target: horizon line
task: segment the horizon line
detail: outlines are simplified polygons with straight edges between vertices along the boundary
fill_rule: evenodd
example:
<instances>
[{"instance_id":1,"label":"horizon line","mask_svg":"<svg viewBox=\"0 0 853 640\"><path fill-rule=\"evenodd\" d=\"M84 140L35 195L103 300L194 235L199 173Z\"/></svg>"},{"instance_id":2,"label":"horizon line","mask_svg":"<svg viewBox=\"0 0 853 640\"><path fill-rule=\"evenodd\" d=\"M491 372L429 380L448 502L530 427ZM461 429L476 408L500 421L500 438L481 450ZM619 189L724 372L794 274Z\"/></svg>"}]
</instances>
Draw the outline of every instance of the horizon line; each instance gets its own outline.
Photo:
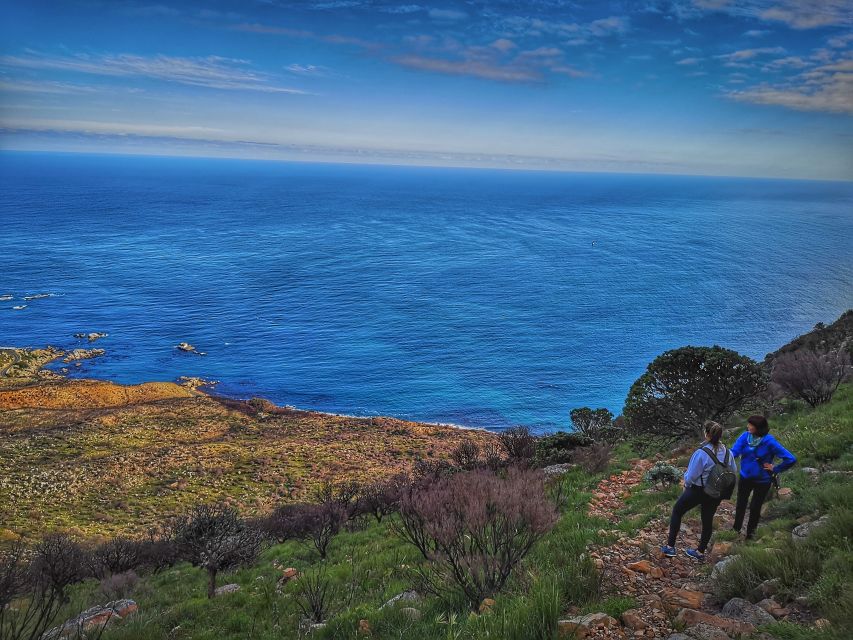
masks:
<instances>
[{"instance_id":1,"label":"horizon line","mask_svg":"<svg viewBox=\"0 0 853 640\"><path fill-rule=\"evenodd\" d=\"M709 174L685 172L617 171L586 169L569 169L508 166L415 163L376 161L349 161L345 159L329 160L257 157L233 155L208 155L192 153L182 153L114 151L16 148L0 146L0 154L62 155L136 157L173 159L222 160L287 164L317 164L315 165L378 167L439 169L564 174L655 176L707 178L721 178L737 180L765 180L785 182L805 182L853 184L853 179L788 177L757 175L746 176L723 174Z\"/></svg>"}]
</instances>

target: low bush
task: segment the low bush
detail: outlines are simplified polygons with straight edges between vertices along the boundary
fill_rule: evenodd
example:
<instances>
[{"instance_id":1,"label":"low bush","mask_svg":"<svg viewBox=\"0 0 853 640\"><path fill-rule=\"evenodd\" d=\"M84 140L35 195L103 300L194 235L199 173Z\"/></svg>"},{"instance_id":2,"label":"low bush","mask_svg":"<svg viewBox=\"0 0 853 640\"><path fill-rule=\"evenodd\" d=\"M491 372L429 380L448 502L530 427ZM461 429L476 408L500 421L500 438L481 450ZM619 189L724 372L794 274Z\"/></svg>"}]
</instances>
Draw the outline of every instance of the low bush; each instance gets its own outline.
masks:
<instances>
[{"instance_id":1,"label":"low bush","mask_svg":"<svg viewBox=\"0 0 853 640\"><path fill-rule=\"evenodd\" d=\"M536 452L536 439L527 427L521 426L516 426L506 430L500 434L499 441L505 452L509 463L523 466L529 464Z\"/></svg>"},{"instance_id":2,"label":"low bush","mask_svg":"<svg viewBox=\"0 0 853 640\"><path fill-rule=\"evenodd\" d=\"M601 473L607 469L610 463L613 446L607 443L601 442L590 446L577 449L574 451L571 457L572 462L578 465L587 472L593 474Z\"/></svg>"},{"instance_id":3,"label":"low bush","mask_svg":"<svg viewBox=\"0 0 853 640\"><path fill-rule=\"evenodd\" d=\"M775 359L771 376L772 382L784 392L804 401L812 407L829 402L841 383L851 374L851 357L845 348L823 354L812 350L800 350L782 354Z\"/></svg>"},{"instance_id":4,"label":"low bush","mask_svg":"<svg viewBox=\"0 0 853 640\"><path fill-rule=\"evenodd\" d=\"M207 594L209 598L213 598L216 587L216 576L221 571L248 564L256 559L260 550L262 537L260 532L250 527L239 516L235 510L228 507L200 505L196 507L188 514L178 518L172 524L172 537L178 550L179 557L206 571L208 575Z\"/></svg>"},{"instance_id":5,"label":"low bush","mask_svg":"<svg viewBox=\"0 0 853 640\"><path fill-rule=\"evenodd\" d=\"M681 471L677 467L662 461L658 461L651 468L646 471L643 477L644 481L655 486L669 486L681 482L683 476Z\"/></svg>"},{"instance_id":6,"label":"low bush","mask_svg":"<svg viewBox=\"0 0 853 640\"><path fill-rule=\"evenodd\" d=\"M572 457L577 448L590 446L595 442L590 437L581 433L559 431L536 439L535 461L537 466L544 466L573 462Z\"/></svg>"},{"instance_id":7,"label":"low bush","mask_svg":"<svg viewBox=\"0 0 853 640\"><path fill-rule=\"evenodd\" d=\"M484 470L455 474L423 487L416 487L402 496L400 513L401 518L394 528L399 536L416 547L429 562L418 573L423 588L438 596L447 596L458 590L474 610L484 598L497 594L502 589L514 569L530 550L534 543L553 526L557 518L556 510L546 496L545 479L542 473L511 468L504 477Z\"/></svg>"}]
</instances>

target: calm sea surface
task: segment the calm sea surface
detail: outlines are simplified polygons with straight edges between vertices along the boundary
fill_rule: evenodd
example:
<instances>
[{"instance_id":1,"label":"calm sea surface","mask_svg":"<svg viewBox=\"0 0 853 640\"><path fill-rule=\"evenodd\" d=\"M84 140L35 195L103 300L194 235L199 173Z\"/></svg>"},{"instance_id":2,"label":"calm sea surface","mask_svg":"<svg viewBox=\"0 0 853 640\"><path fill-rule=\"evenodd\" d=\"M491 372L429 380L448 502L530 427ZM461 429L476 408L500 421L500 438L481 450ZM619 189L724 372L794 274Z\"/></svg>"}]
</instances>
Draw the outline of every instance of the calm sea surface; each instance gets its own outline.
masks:
<instances>
[{"instance_id":1,"label":"calm sea surface","mask_svg":"<svg viewBox=\"0 0 853 640\"><path fill-rule=\"evenodd\" d=\"M853 184L680 177L542 173L250 162L244 161L4 153L0 155L2 259L0 270L0 306L0 345L81 347L74 332L104 331L111 335L95 344L108 350L106 357L88 362L75 373L128 383L198 375L220 380L219 393L242 397L260 395L283 404L349 414L379 414L494 428L520 423L542 430L566 427L570 408L586 405L620 411L629 386L657 354L679 346L720 344L758 359L820 321L830 322L853 303ZM202 357L174 349L183 340L208 353ZM43 293L53 296L23 302L23 296Z\"/></svg>"}]
</instances>

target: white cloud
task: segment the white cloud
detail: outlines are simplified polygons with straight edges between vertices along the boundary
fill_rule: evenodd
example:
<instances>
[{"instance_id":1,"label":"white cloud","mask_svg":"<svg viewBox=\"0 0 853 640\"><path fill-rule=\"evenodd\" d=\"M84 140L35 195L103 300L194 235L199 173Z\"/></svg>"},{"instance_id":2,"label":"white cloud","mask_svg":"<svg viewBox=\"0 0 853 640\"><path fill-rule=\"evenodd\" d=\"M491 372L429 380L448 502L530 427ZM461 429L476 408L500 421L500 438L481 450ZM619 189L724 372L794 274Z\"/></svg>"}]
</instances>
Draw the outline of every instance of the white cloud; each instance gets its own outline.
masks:
<instances>
[{"instance_id":1,"label":"white cloud","mask_svg":"<svg viewBox=\"0 0 853 640\"><path fill-rule=\"evenodd\" d=\"M689 58L685 58L680 60L676 62L677 65L688 66L696 65L701 62L700 58L691 57Z\"/></svg>"},{"instance_id":2,"label":"white cloud","mask_svg":"<svg viewBox=\"0 0 853 640\"><path fill-rule=\"evenodd\" d=\"M35 53L28 53L24 55L10 55L0 56L0 66L20 68L55 70L116 77L142 77L156 80L217 89L234 90L247 90L272 93L305 94L306 91L274 85L270 76L251 70L248 61L214 56L194 58L158 55L149 57L129 54L103 54L99 55L79 54L64 56L52 56Z\"/></svg>"},{"instance_id":3,"label":"white cloud","mask_svg":"<svg viewBox=\"0 0 853 640\"><path fill-rule=\"evenodd\" d=\"M729 92L728 97L740 101L760 104L781 106L802 111L814 111L853 114L853 59L846 58L812 68L803 72L786 82L774 85L764 84L739 91Z\"/></svg>"}]
</instances>

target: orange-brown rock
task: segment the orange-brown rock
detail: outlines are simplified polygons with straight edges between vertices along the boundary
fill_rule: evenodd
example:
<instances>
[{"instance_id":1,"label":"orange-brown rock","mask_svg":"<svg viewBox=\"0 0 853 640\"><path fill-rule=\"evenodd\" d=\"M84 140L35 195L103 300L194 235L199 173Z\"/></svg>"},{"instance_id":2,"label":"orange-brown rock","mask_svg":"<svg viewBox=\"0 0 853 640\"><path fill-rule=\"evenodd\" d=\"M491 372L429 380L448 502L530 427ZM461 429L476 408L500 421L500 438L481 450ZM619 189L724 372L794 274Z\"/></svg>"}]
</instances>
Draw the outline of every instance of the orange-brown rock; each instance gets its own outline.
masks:
<instances>
[{"instance_id":1,"label":"orange-brown rock","mask_svg":"<svg viewBox=\"0 0 853 640\"><path fill-rule=\"evenodd\" d=\"M621 616L622 623L628 628L632 630L643 630L648 626L641 618L637 609L633 609L624 612Z\"/></svg>"},{"instance_id":2,"label":"orange-brown rock","mask_svg":"<svg viewBox=\"0 0 853 640\"><path fill-rule=\"evenodd\" d=\"M495 606L496 602L493 598L485 598L481 603L478 610L481 615L488 612Z\"/></svg>"},{"instance_id":3,"label":"orange-brown rock","mask_svg":"<svg viewBox=\"0 0 853 640\"><path fill-rule=\"evenodd\" d=\"M705 624L721 630L730 635L747 635L753 633L755 629L754 625L748 623L713 615L705 612L685 608L680 611L675 619L677 623L682 624L687 627L699 624Z\"/></svg>"},{"instance_id":4,"label":"orange-brown rock","mask_svg":"<svg viewBox=\"0 0 853 640\"><path fill-rule=\"evenodd\" d=\"M673 610L684 608L689 609L697 609L701 607L704 597L703 592L674 588L665 588L662 595L662 599L664 604L668 609Z\"/></svg>"}]
</instances>

